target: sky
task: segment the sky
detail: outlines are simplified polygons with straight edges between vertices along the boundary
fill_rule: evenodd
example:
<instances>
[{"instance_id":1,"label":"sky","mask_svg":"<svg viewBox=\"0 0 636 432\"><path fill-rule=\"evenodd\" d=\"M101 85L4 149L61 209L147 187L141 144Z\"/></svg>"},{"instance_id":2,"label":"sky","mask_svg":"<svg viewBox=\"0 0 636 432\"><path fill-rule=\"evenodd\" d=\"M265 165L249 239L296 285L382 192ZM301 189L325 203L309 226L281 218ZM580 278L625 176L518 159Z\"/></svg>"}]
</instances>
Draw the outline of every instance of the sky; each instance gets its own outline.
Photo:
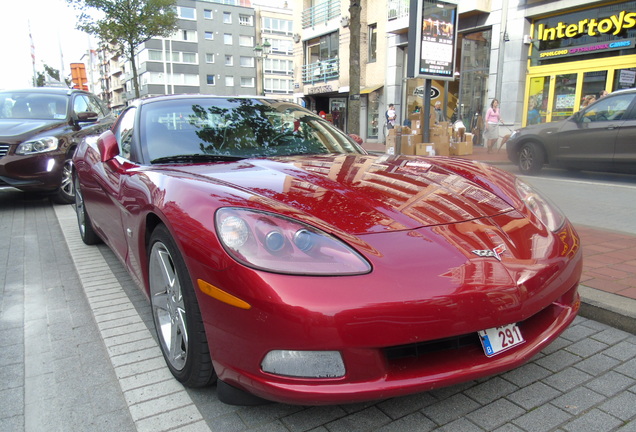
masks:
<instances>
[{"instance_id":1,"label":"sky","mask_svg":"<svg viewBox=\"0 0 636 432\"><path fill-rule=\"evenodd\" d=\"M85 33L75 30L77 12L72 7L68 6L66 0L3 0L0 16L0 56L2 63L0 70L0 89L11 89L32 87L33 69L29 33L29 24L35 49L36 71L44 71L43 63L62 71L62 58L64 64L63 68L65 75L70 75L70 63L87 61L81 57L91 49L96 49L96 41Z\"/></svg>"}]
</instances>

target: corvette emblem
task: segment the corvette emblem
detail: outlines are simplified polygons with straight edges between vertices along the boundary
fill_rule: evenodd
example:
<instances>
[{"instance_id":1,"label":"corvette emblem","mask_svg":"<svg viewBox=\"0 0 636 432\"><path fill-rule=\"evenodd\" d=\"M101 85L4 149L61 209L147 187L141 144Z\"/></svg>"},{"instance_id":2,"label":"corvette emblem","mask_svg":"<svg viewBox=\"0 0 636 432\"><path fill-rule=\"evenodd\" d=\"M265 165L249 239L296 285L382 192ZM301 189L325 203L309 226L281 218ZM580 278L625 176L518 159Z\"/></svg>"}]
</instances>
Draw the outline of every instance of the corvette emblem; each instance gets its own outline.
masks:
<instances>
[{"instance_id":1,"label":"corvette emblem","mask_svg":"<svg viewBox=\"0 0 636 432\"><path fill-rule=\"evenodd\" d=\"M503 254L506 250L505 244L501 244L491 250L474 250L471 252L481 257L493 257L500 261L501 261L501 254Z\"/></svg>"}]
</instances>

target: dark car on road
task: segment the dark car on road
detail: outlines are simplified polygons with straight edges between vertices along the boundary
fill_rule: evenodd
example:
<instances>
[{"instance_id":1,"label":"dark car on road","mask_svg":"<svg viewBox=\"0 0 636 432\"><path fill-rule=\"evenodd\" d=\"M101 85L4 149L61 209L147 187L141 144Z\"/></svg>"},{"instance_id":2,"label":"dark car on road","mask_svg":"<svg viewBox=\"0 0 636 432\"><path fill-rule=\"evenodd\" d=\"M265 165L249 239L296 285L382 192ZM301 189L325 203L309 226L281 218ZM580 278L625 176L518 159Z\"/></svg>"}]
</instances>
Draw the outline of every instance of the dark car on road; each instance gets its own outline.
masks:
<instances>
[{"instance_id":1,"label":"dark car on road","mask_svg":"<svg viewBox=\"0 0 636 432\"><path fill-rule=\"evenodd\" d=\"M95 134L99 134L111 126L115 118L104 104L94 95L85 91L63 88L31 88L33 89L0 91L0 187L5 186L13 187L25 191L51 192L54 200L60 203L72 203L75 199L74 187L71 177L72 155L77 145L84 137Z\"/></svg>"},{"instance_id":2,"label":"dark car on road","mask_svg":"<svg viewBox=\"0 0 636 432\"><path fill-rule=\"evenodd\" d=\"M514 132L507 143L508 158L517 165L523 174L534 174L540 171L544 165L562 168L598 171L629 172L636 172L636 89L628 89L615 92L597 101L566 119L561 121L528 126Z\"/></svg>"}]
</instances>

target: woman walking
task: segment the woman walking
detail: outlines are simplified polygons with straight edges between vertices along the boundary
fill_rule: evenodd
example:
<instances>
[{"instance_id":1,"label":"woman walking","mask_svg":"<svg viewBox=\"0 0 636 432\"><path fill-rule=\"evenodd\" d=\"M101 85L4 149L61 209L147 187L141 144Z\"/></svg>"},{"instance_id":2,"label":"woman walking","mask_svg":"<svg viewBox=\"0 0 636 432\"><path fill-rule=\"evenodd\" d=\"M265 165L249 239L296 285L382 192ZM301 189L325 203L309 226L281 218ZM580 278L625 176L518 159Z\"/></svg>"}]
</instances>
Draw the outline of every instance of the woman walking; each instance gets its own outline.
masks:
<instances>
[{"instance_id":1,"label":"woman walking","mask_svg":"<svg viewBox=\"0 0 636 432\"><path fill-rule=\"evenodd\" d=\"M501 121L500 113L499 108L499 102L497 99L493 99L487 112L485 118L485 126L484 139L486 140L487 148L487 152L491 153L493 148L499 137L499 131L498 126Z\"/></svg>"}]
</instances>

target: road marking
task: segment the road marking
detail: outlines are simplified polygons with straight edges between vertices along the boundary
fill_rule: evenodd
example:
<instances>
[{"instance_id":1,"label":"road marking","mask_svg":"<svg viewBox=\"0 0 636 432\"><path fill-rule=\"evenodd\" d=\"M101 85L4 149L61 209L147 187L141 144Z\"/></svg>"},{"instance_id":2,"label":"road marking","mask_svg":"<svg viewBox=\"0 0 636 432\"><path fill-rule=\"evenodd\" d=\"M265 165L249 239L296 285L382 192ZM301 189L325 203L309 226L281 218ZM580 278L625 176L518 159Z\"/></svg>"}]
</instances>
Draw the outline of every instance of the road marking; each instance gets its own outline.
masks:
<instances>
[{"instance_id":1,"label":"road marking","mask_svg":"<svg viewBox=\"0 0 636 432\"><path fill-rule=\"evenodd\" d=\"M605 182L582 180L564 179L555 177L533 176L527 176L517 175L521 178L529 183L532 183L532 180L543 180L558 181L568 183L583 184L588 185L603 186L607 187L616 188L636 189L636 185L628 185Z\"/></svg>"},{"instance_id":2,"label":"road marking","mask_svg":"<svg viewBox=\"0 0 636 432\"><path fill-rule=\"evenodd\" d=\"M71 256L114 370L136 428L140 432L153 432L183 430L211 431L202 415L183 386L173 377L166 365L160 349L114 274L97 247L84 245L79 234L74 207L70 205L55 205L54 210L69 249Z\"/></svg>"}]
</instances>

